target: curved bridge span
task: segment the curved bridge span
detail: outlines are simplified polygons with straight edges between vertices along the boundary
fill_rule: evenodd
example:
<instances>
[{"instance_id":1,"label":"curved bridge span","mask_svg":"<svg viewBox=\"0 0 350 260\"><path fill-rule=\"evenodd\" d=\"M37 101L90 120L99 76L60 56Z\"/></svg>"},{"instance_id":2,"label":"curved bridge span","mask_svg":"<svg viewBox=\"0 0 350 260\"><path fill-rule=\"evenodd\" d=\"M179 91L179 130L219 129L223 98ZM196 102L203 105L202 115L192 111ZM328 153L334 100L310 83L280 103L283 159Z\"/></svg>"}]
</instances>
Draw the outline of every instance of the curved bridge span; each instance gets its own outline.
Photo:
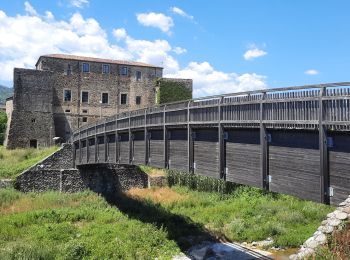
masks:
<instances>
[{"instance_id":1,"label":"curved bridge span","mask_svg":"<svg viewBox=\"0 0 350 260\"><path fill-rule=\"evenodd\" d=\"M202 98L122 113L82 127L73 134L72 141L74 145L74 160L76 165L108 163L146 165L202 175L257 187L280 193L284 193L319 202L337 204L348 196L350 188L350 82L345 82L245 92Z\"/></svg>"}]
</instances>

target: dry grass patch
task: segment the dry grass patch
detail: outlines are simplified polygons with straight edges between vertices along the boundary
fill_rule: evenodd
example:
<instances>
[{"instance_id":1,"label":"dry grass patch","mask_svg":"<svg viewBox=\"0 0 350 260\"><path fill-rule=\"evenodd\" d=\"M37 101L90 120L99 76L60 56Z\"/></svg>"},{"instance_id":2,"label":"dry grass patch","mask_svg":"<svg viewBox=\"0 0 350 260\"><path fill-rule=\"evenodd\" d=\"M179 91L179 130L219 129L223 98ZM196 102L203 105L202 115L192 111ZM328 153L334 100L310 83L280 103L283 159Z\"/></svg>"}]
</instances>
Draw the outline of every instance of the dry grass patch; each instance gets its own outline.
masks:
<instances>
[{"instance_id":1,"label":"dry grass patch","mask_svg":"<svg viewBox=\"0 0 350 260\"><path fill-rule=\"evenodd\" d=\"M79 207L83 203L88 203L92 204L99 200L93 195L86 195L85 197L77 196L69 196L68 194L64 194L60 197L53 193L48 192L46 196L40 196L40 194L33 193L26 195L21 195L11 203L5 203L2 205L0 205L0 215L4 215L23 212L28 212L36 210L49 209L56 209L66 207Z\"/></svg>"},{"instance_id":2,"label":"dry grass patch","mask_svg":"<svg viewBox=\"0 0 350 260\"><path fill-rule=\"evenodd\" d=\"M157 188L143 189L136 188L128 191L127 194L128 195L136 199L140 200L145 199L149 199L153 201L153 202L160 203L170 204L170 203L182 201L188 198L188 195L180 194L168 187L164 187L160 188L156 187Z\"/></svg>"},{"instance_id":3,"label":"dry grass patch","mask_svg":"<svg viewBox=\"0 0 350 260\"><path fill-rule=\"evenodd\" d=\"M166 170L157 168L155 168L148 166L142 165L138 167L140 168L140 169L147 174L154 177L161 176L166 176Z\"/></svg>"}]
</instances>

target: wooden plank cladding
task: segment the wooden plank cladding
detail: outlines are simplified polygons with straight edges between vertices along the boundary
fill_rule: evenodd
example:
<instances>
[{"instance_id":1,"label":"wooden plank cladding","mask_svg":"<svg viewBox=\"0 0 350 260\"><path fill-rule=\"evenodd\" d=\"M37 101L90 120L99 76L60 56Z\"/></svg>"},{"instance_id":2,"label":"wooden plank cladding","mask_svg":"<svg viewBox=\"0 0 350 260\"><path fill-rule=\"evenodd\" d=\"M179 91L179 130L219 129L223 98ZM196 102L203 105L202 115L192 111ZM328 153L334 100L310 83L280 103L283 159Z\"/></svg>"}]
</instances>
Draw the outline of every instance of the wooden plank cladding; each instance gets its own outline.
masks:
<instances>
[{"instance_id":1,"label":"wooden plank cladding","mask_svg":"<svg viewBox=\"0 0 350 260\"><path fill-rule=\"evenodd\" d=\"M143 131L133 132L133 143L132 150L133 160L133 164L140 165L146 164L145 163L145 153L146 151L145 146L144 133Z\"/></svg>"},{"instance_id":2,"label":"wooden plank cladding","mask_svg":"<svg viewBox=\"0 0 350 260\"><path fill-rule=\"evenodd\" d=\"M193 147L194 165L194 170L195 174L202 175L218 179L220 178L219 169L219 154L218 133L218 129L196 129L193 133Z\"/></svg>"},{"instance_id":3,"label":"wooden plank cladding","mask_svg":"<svg viewBox=\"0 0 350 260\"><path fill-rule=\"evenodd\" d=\"M98 156L97 161L100 162L105 162L106 158L105 149L105 143L104 136L98 136L97 141L97 158Z\"/></svg>"},{"instance_id":4,"label":"wooden plank cladding","mask_svg":"<svg viewBox=\"0 0 350 260\"><path fill-rule=\"evenodd\" d=\"M333 190L334 195L330 197L332 204L337 204L345 200L349 196L350 192L350 136L346 134L342 133L330 133L331 140L329 141L331 142L329 150L329 168L330 186Z\"/></svg>"},{"instance_id":5,"label":"wooden plank cladding","mask_svg":"<svg viewBox=\"0 0 350 260\"><path fill-rule=\"evenodd\" d=\"M226 180L231 182L253 186L258 187L262 187L260 159L261 158L260 143L260 134L259 130L255 129L238 129L236 130L226 130L227 135L227 139L225 141L225 158Z\"/></svg>"},{"instance_id":6,"label":"wooden plank cladding","mask_svg":"<svg viewBox=\"0 0 350 260\"><path fill-rule=\"evenodd\" d=\"M118 146L119 148L119 163L122 164L129 164L130 162L129 160L130 156L130 151L129 134L127 133L120 133L119 136Z\"/></svg>"},{"instance_id":7,"label":"wooden plank cladding","mask_svg":"<svg viewBox=\"0 0 350 260\"><path fill-rule=\"evenodd\" d=\"M163 130L151 130L153 131L149 131L149 165L160 168L164 168L165 164L164 149L164 143L163 138L164 138L163 134Z\"/></svg>"},{"instance_id":8,"label":"wooden plank cladding","mask_svg":"<svg viewBox=\"0 0 350 260\"><path fill-rule=\"evenodd\" d=\"M96 155L95 140L96 142L95 138L90 138L88 141L88 155L87 160L88 158L88 163L95 163L96 161Z\"/></svg>"},{"instance_id":9,"label":"wooden plank cladding","mask_svg":"<svg viewBox=\"0 0 350 260\"><path fill-rule=\"evenodd\" d=\"M169 169L172 169L177 170L183 172L187 172L188 170L188 157L187 144L188 146L187 130L185 129L176 129L169 131L169 151L168 149L169 157Z\"/></svg>"},{"instance_id":10,"label":"wooden plank cladding","mask_svg":"<svg viewBox=\"0 0 350 260\"><path fill-rule=\"evenodd\" d=\"M320 182L321 178L320 173L320 154L318 148L318 132L304 131L299 132L295 131L287 131L271 131L271 142L269 145L269 174L271 179L270 186L271 191L293 195L298 197L315 201L321 201L321 189Z\"/></svg>"},{"instance_id":11,"label":"wooden plank cladding","mask_svg":"<svg viewBox=\"0 0 350 260\"><path fill-rule=\"evenodd\" d=\"M252 91L201 98L124 112L88 125L84 125L71 136L75 146L74 161L76 165L99 163L141 164L199 174L228 181L262 188L324 203L338 203L350 194L350 82L334 83Z\"/></svg>"},{"instance_id":12,"label":"wooden plank cladding","mask_svg":"<svg viewBox=\"0 0 350 260\"><path fill-rule=\"evenodd\" d=\"M107 137L107 162L114 163L118 160L115 159L117 158L116 139L116 135L114 134L109 134Z\"/></svg>"}]
</instances>

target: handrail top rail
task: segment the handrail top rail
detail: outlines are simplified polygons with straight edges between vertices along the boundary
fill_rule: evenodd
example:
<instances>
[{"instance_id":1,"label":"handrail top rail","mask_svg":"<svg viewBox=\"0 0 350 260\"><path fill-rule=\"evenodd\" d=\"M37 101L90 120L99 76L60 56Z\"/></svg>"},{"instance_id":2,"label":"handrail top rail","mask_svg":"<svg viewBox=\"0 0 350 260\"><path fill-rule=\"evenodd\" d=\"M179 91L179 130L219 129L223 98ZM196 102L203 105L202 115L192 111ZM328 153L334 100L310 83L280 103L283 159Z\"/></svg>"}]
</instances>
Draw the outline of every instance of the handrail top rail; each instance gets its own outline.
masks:
<instances>
[{"instance_id":1,"label":"handrail top rail","mask_svg":"<svg viewBox=\"0 0 350 260\"><path fill-rule=\"evenodd\" d=\"M153 108L159 108L159 111L153 113L163 113L163 110L166 106L179 104L184 103L188 103L188 105L193 102L197 102L225 98L248 95L263 94L292 91L306 90L311 89L334 88L350 86L350 82L337 82L333 83L328 83L314 84L295 86L275 88L270 88L255 90L230 93L215 95L196 98L167 103L159 105L156 104L150 107L142 108L140 109L125 111L118 114L125 114L125 117L120 119L127 118L128 113L136 113L139 111L146 111ZM110 117L106 117L101 120L85 125L81 127L72 133L74 134L80 131L88 130L88 129L97 125L97 123L108 122L112 121L117 120L118 113ZM143 116L141 114L135 116ZM183 108L187 108L187 106Z\"/></svg>"}]
</instances>

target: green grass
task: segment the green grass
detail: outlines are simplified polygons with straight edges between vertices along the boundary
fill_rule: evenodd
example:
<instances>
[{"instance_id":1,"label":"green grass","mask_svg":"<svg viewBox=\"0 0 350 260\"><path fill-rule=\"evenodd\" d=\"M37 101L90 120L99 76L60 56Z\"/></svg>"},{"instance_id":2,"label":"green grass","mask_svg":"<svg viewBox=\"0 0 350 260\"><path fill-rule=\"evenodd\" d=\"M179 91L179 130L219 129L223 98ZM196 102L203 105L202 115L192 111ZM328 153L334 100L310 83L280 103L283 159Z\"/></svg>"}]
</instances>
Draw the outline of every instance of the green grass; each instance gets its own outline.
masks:
<instances>
[{"instance_id":1,"label":"green grass","mask_svg":"<svg viewBox=\"0 0 350 260\"><path fill-rule=\"evenodd\" d=\"M8 178L11 179L15 178L19 174L30 167L59 149L59 147L53 147L42 149L19 149L9 150L2 146L0 146L0 179Z\"/></svg>"},{"instance_id":2,"label":"green grass","mask_svg":"<svg viewBox=\"0 0 350 260\"><path fill-rule=\"evenodd\" d=\"M180 253L179 246L173 241L168 239L167 231L163 228L158 228L151 223L144 223L136 219L130 218L116 208L111 206L101 197L91 192L87 192L71 194L62 194L51 192L39 194L31 193L24 194L11 189L0 190L0 259L136 259L170 259L172 255Z\"/></svg>"},{"instance_id":3,"label":"green grass","mask_svg":"<svg viewBox=\"0 0 350 260\"><path fill-rule=\"evenodd\" d=\"M192 191L184 187L175 187L174 189L181 194L190 194L189 199L177 202L165 207L173 213L189 217L195 222L202 224L219 236L223 236L232 241L249 242L263 240L269 237L274 238L274 246L287 247L297 247L303 243L306 239L314 233L327 214L333 210L331 207L313 202L300 200L291 196L267 193L255 188L243 187L238 187L233 193L225 196L215 193Z\"/></svg>"},{"instance_id":4,"label":"green grass","mask_svg":"<svg viewBox=\"0 0 350 260\"><path fill-rule=\"evenodd\" d=\"M163 203L161 199L158 195L167 191L150 190L149 196L146 196L146 200L152 200L173 214L179 215L189 219L194 223L204 226L209 232L232 241L247 242L264 240L269 237L273 238L274 242L273 246L286 247L298 247L309 237L315 232L320 223L328 213L334 210L333 207L309 201L302 200L291 196L269 192L256 188L226 183L222 181L200 176L183 174L170 172L168 176L168 183L172 185L172 190L183 196L187 199L176 200L171 203L167 200ZM144 192L138 199L145 197ZM169 194L169 196L174 196L174 194Z\"/></svg>"}]
</instances>

